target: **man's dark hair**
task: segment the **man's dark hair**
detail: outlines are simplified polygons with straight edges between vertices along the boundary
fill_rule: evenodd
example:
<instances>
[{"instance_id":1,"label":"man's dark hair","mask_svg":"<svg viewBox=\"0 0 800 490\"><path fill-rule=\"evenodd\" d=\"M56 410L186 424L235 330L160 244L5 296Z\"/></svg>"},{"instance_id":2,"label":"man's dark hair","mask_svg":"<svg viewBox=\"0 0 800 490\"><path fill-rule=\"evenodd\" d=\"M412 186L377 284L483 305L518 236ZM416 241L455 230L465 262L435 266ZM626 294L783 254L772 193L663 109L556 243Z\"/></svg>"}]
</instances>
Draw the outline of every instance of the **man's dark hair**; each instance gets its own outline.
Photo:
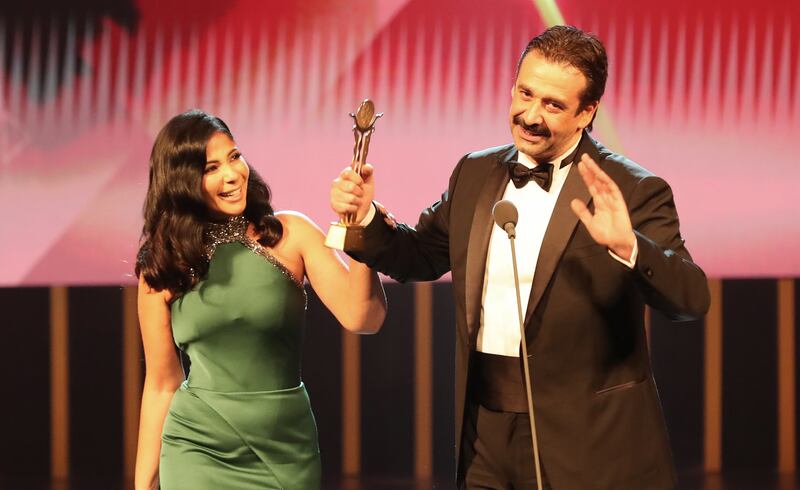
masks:
<instances>
[{"instance_id":1,"label":"man's dark hair","mask_svg":"<svg viewBox=\"0 0 800 490\"><path fill-rule=\"evenodd\" d=\"M521 65L526 55L534 49L550 62L565 63L573 66L583 74L588 82L581 96L581 103L578 110L582 110L588 105L595 102L599 102L604 92L607 78L608 66L606 51L600 40L592 34L583 31L573 26L558 25L549 28L535 37L528 43L519 59L516 74L518 76ZM587 129L591 132L594 119L594 115Z\"/></svg>"}]
</instances>

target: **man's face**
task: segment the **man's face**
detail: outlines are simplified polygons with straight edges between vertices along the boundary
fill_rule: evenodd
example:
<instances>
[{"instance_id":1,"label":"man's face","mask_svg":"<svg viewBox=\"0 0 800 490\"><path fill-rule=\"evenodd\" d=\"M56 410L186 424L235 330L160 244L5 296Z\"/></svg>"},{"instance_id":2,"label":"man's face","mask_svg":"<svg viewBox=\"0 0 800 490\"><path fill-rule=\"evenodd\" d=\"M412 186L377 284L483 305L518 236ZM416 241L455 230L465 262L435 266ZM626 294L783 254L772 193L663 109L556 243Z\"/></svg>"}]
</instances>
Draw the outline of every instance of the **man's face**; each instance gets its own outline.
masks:
<instances>
[{"instance_id":1,"label":"man's face","mask_svg":"<svg viewBox=\"0 0 800 490\"><path fill-rule=\"evenodd\" d=\"M572 65L547 61L538 51L533 50L524 57L512 91L512 100L509 113L512 136L515 144L520 151L539 163L548 162L562 154L579 138L582 131L591 121L597 103L589 104L580 110L580 97L586 87L587 81L584 75Z\"/></svg>"}]
</instances>

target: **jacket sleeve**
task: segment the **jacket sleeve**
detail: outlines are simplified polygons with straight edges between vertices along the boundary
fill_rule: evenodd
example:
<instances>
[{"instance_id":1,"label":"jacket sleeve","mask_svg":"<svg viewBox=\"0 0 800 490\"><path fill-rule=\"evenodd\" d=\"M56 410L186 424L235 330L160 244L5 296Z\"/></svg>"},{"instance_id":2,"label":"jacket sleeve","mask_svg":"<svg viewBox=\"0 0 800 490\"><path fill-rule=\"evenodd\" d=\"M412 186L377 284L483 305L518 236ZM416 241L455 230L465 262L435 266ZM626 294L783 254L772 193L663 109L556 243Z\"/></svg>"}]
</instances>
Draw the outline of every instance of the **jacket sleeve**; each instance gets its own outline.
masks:
<instances>
[{"instance_id":1,"label":"jacket sleeve","mask_svg":"<svg viewBox=\"0 0 800 490\"><path fill-rule=\"evenodd\" d=\"M706 276L700 267L693 262L680 234L678 217L671 188L662 178L649 176L640 180L629 199L628 206L639 250L636 265L632 272L635 281L647 304L675 320L688 320L703 316L709 310L710 296Z\"/></svg>"},{"instance_id":2,"label":"jacket sleeve","mask_svg":"<svg viewBox=\"0 0 800 490\"><path fill-rule=\"evenodd\" d=\"M371 222L363 230L362 245L359 250L347 249L346 253L354 259L400 282L435 280L450 270L449 241L449 226L450 208L459 174L468 156L461 159L451 175L448 188L442 195L440 200L422 211L416 227L394 222L390 215L380 209Z\"/></svg>"}]
</instances>

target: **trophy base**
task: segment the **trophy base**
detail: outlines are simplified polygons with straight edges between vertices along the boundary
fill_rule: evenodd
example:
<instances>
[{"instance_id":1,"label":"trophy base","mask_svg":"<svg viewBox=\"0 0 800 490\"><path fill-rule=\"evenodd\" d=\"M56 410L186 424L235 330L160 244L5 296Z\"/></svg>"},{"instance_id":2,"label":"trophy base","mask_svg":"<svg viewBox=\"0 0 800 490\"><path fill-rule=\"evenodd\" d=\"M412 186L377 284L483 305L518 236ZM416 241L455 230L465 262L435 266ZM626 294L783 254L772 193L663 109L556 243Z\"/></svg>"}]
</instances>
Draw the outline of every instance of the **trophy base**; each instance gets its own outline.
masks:
<instances>
[{"instance_id":1,"label":"trophy base","mask_svg":"<svg viewBox=\"0 0 800 490\"><path fill-rule=\"evenodd\" d=\"M358 250L363 243L363 238L362 234L363 226L355 225L347 225L340 222L332 222L323 244L330 248L343 251L348 250Z\"/></svg>"}]
</instances>

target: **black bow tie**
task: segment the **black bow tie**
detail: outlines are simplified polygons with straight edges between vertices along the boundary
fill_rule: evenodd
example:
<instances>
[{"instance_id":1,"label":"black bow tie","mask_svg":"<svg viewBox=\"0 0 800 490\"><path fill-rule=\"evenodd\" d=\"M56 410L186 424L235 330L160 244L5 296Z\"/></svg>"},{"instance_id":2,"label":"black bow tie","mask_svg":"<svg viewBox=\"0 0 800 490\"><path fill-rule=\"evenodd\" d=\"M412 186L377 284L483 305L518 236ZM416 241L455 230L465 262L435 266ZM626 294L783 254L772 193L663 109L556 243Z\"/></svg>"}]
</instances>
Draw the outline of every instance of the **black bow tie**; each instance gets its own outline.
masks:
<instances>
[{"instance_id":1,"label":"black bow tie","mask_svg":"<svg viewBox=\"0 0 800 490\"><path fill-rule=\"evenodd\" d=\"M544 191L549 191L552 179L553 169L553 164L548 163L540 164L531 169L527 167L519 162L510 162L509 170L510 176L516 188L520 188L526 185L530 180L534 180Z\"/></svg>"}]
</instances>

